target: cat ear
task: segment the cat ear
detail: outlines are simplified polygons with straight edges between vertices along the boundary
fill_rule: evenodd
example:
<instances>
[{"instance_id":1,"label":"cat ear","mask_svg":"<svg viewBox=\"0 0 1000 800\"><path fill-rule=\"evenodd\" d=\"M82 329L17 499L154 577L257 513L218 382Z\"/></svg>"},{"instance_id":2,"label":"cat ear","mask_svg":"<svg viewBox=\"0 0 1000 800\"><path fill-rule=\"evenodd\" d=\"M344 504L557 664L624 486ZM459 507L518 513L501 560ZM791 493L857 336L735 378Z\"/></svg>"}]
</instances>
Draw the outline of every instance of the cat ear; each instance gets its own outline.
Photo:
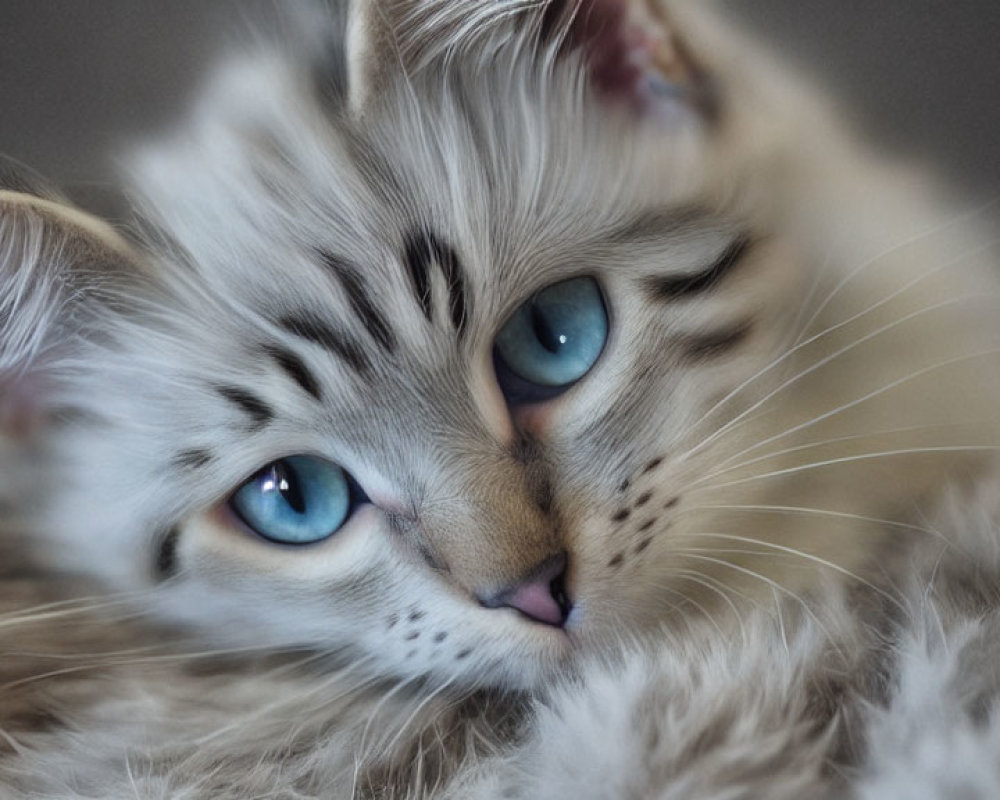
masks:
<instances>
[{"instance_id":1,"label":"cat ear","mask_svg":"<svg viewBox=\"0 0 1000 800\"><path fill-rule=\"evenodd\" d=\"M669 123L681 110L713 118L715 98L711 81L661 0L482 0L352 0L346 35L350 109L358 115L396 73L414 74L436 62L448 60L459 69L464 67L458 53L477 59L506 45L527 48L542 60L575 58L584 66L590 86L602 102L629 110L640 118Z\"/></svg>"},{"instance_id":2,"label":"cat ear","mask_svg":"<svg viewBox=\"0 0 1000 800\"><path fill-rule=\"evenodd\" d=\"M393 32L391 24L387 23L378 7L379 3L375 0L349 0L349 9L345 34L345 51L348 81L347 101L352 115L361 116L375 94L379 92L389 75L389 69L386 59L378 57L381 50L392 52Z\"/></svg>"},{"instance_id":3,"label":"cat ear","mask_svg":"<svg viewBox=\"0 0 1000 800\"><path fill-rule=\"evenodd\" d=\"M36 195L0 188L0 438L16 439L32 433L56 406L61 373L73 359L81 343L97 332L101 322L119 306L120 288L135 276L138 260L127 243L109 226L73 208Z\"/></svg>"},{"instance_id":4,"label":"cat ear","mask_svg":"<svg viewBox=\"0 0 1000 800\"><path fill-rule=\"evenodd\" d=\"M579 54L582 58L590 85L602 102L631 111L639 118L665 123L673 122L680 113L697 112L705 117L714 117L714 94L707 72L695 57L676 20L668 13L663 0L552 0L547 5L542 17L541 36L543 42L554 42L557 55Z\"/></svg>"}]
</instances>

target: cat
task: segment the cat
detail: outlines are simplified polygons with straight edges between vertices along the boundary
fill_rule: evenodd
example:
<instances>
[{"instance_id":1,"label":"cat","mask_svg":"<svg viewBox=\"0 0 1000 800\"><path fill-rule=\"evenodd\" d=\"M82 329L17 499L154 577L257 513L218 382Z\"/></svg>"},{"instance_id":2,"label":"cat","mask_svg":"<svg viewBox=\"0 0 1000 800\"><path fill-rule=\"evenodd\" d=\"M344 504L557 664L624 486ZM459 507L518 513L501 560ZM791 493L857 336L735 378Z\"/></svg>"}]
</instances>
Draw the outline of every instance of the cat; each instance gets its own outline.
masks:
<instances>
[{"instance_id":1,"label":"cat","mask_svg":"<svg viewBox=\"0 0 1000 800\"><path fill-rule=\"evenodd\" d=\"M922 176L857 147L831 107L701 2L361 0L295 8L288 41L224 63L185 125L136 157L133 182L145 229L130 237L29 186L0 191L0 529L5 556L0 778L11 797L779 797L903 787L920 750L892 726L914 720L906 676L934 662L924 621L946 619L938 645L984 641L995 565L992 493L1000 388L995 258L974 214L957 215ZM955 738L990 720L993 694L986 676L979 690L954 689ZM975 604L928 597L938 573L977 596ZM967 670L938 669L942 687Z\"/></svg>"}]
</instances>

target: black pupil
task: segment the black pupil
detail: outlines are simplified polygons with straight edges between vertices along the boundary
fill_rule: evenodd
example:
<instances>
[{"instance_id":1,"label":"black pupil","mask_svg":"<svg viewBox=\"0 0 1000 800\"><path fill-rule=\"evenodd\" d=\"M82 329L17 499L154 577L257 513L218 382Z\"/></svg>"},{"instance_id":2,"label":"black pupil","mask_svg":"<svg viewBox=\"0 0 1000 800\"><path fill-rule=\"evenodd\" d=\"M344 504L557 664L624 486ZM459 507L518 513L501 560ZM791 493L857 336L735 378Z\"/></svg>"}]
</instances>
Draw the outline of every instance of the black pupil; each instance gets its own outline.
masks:
<instances>
[{"instance_id":1,"label":"black pupil","mask_svg":"<svg viewBox=\"0 0 1000 800\"><path fill-rule=\"evenodd\" d=\"M530 309L533 330L538 340L546 350L554 354L558 353L564 343L555 332L549 322L545 314L539 309L537 305L533 302Z\"/></svg>"},{"instance_id":2,"label":"black pupil","mask_svg":"<svg viewBox=\"0 0 1000 800\"><path fill-rule=\"evenodd\" d=\"M305 503L294 471L286 462L282 461L273 465L270 470L269 478L275 488L281 493L282 497L292 510L299 514L305 513Z\"/></svg>"}]
</instances>

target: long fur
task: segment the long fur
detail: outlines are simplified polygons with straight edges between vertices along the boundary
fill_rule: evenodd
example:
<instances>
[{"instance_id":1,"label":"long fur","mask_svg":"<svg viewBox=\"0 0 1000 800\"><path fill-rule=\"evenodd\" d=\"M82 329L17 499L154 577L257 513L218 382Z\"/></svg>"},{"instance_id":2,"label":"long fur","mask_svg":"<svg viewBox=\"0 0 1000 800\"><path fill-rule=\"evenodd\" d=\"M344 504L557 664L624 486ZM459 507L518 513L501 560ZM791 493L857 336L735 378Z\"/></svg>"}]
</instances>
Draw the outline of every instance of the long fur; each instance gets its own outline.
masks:
<instances>
[{"instance_id":1,"label":"long fur","mask_svg":"<svg viewBox=\"0 0 1000 800\"><path fill-rule=\"evenodd\" d=\"M995 259L976 212L958 213L919 176L860 149L819 96L697 3L636 4L676 36L687 87L664 100L601 93L586 42L588 13L616 3L370 1L309 10L303 36L223 64L185 125L136 159L133 179L147 224L138 246L77 212L23 193L0 192L0 548L0 780L8 797L737 798L995 796L998 792L994 637L999 557L995 454L1000 442L1000 329ZM575 387L541 408L508 407L493 371L493 341L507 318L537 291L582 273L600 279L614 330L599 361ZM273 546L234 518L226 500L265 464L302 452L342 465L371 498L331 538L305 549ZM574 609L560 631L478 599L528 577L563 552ZM433 258L413 265L414 240Z\"/></svg>"}]
</instances>

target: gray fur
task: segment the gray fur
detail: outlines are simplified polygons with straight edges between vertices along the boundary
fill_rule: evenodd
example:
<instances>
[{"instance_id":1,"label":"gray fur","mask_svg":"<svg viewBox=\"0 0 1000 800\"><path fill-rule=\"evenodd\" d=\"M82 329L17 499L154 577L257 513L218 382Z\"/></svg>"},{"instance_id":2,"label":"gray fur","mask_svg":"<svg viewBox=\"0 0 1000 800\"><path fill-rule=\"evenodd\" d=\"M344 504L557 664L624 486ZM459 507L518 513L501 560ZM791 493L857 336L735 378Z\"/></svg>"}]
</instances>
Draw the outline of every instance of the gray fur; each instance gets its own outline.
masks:
<instances>
[{"instance_id":1,"label":"gray fur","mask_svg":"<svg viewBox=\"0 0 1000 800\"><path fill-rule=\"evenodd\" d=\"M149 226L138 245L77 212L27 195L0 192L0 545L10 569L0 579L0 780L11 798L657 797L990 796L998 790L994 637L998 562L995 453L1000 443L1000 336L995 265L973 218L956 216L913 176L865 154L815 95L695 2L633 7L679 37L693 91L663 106L617 104L593 89L583 53L568 46L576 23L568 10L547 40L545 10L522 0L370 0L308 13L303 39L223 64L186 126L137 158L134 178ZM533 292L582 273L601 280L614 332L592 372L544 409L506 409L491 367L496 330ZM225 499L264 464L295 453L315 453L345 467L373 500L330 539L305 549L276 548L231 519ZM566 551L574 610L562 632L482 602Z\"/></svg>"}]
</instances>

